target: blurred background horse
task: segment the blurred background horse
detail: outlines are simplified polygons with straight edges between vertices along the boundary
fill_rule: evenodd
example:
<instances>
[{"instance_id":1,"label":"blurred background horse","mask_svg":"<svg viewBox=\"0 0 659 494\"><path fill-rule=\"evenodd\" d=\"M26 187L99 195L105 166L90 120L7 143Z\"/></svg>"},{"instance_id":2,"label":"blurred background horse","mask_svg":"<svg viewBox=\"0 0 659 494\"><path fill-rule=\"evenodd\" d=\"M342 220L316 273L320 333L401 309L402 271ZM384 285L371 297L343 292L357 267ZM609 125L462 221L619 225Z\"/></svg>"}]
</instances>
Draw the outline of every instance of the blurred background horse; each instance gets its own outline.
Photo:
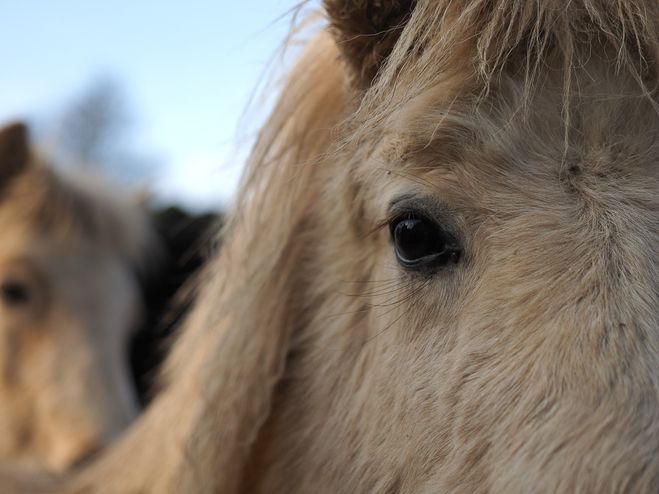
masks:
<instances>
[{"instance_id":1,"label":"blurred background horse","mask_svg":"<svg viewBox=\"0 0 659 494\"><path fill-rule=\"evenodd\" d=\"M139 404L130 370L128 352L133 333L142 326L145 310L139 279L155 268L162 249L151 221L143 207L106 184L93 179L72 179L62 176L38 158L30 149L24 126L17 124L0 130L0 461L26 467L40 467L60 472L81 458L105 445L122 431L138 414Z\"/></svg>"}]
</instances>

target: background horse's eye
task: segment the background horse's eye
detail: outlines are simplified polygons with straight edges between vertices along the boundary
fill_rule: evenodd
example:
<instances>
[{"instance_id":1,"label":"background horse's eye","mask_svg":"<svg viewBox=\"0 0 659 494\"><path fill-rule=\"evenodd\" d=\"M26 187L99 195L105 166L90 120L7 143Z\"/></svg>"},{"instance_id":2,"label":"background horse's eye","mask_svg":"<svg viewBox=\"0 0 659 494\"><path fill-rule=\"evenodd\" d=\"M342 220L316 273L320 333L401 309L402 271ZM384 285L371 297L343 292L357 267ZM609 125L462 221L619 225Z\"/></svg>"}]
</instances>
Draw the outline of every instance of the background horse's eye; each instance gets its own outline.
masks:
<instances>
[{"instance_id":1,"label":"background horse's eye","mask_svg":"<svg viewBox=\"0 0 659 494\"><path fill-rule=\"evenodd\" d=\"M9 305L19 305L28 303L30 300L30 294L27 286L17 281L6 281L0 285L0 296L3 301Z\"/></svg>"},{"instance_id":2,"label":"background horse's eye","mask_svg":"<svg viewBox=\"0 0 659 494\"><path fill-rule=\"evenodd\" d=\"M391 233L395 248L398 261L405 267L415 267L429 263L438 264L445 264L450 261L456 263L459 258L459 251L435 223L417 216L409 215L393 221L390 225Z\"/></svg>"}]
</instances>

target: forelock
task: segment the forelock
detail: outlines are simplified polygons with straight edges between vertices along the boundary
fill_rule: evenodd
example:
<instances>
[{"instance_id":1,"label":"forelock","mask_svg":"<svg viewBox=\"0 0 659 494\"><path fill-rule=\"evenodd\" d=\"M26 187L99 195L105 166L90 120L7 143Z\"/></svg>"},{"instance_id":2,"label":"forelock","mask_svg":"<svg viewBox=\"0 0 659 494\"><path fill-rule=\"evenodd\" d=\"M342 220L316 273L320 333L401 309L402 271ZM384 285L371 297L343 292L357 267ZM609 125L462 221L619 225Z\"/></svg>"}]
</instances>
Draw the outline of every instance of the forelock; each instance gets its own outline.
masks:
<instances>
[{"instance_id":1,"label":"forelock","mask_svg":"<svg viewBox=\"0 0 659 494\"><path fill-rule=\"evenodd\" d=\"M454 79L464 85L463 91L483 100L502 79L515 78L526 99L533 95L546 72L560 75L558 89L563 95L563 110L568 121L571 94L576 88L574 72L595 56L609 70L617 74L626 74L634 80L638 94L646 98L656 107L656 91L659 84L659 5L655 2L640 2L615 0L499 0L453 1L419 0L391 54L384 63L371 88L367 91L353 122L358 122L358 137L380 127L386 118L413 99L433 87Z\"/></svg>"},{"instance_id":2,"label":"forelock","mask_svg":"<svg viewBox=\"0 0 659 494\"><path fill-rule=\"evenodd\" d=\"M81 242L89 242L117 255L133 265L139 270L146 268L150 262L145 255L148 250L157 251L155 235L145 213L124 194L98 179L75 180L64 176L41 163L37 162L31 168L16 178L0 205L7 208L11 215L11 221L15 224L21 223L39 237L51 239L63 245L69 245Z\"/></svg>"}]
</instances>

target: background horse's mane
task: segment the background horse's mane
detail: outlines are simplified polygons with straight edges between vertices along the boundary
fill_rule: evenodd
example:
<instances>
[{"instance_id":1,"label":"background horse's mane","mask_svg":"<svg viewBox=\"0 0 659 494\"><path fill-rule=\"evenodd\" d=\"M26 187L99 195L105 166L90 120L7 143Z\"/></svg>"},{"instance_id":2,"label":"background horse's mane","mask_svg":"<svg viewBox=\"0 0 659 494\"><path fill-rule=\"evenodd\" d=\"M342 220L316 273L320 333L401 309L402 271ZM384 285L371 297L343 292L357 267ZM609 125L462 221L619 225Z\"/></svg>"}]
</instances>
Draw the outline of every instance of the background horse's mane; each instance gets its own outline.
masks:
<instances>
[{"instance_id":1,"label":"background horse's mane","mask_svg":"<svg viewBox=\"0 0 659 494\"><path fill-rule=\"evenodd\" d=\"M145 253L157 245L151 228L147 226L146 212L139 214L134 201L97 177L78 169L76 177L54 169L38 158L34 158L27 169L13 178L3 191L2 204L10 205L10 210L7 214L6 224L28 225L32 233L65 242L78 242L84 239L104 246L122 257L140 272L153 263L153 256L145 259Z\"/></svg>"}]
</instances>

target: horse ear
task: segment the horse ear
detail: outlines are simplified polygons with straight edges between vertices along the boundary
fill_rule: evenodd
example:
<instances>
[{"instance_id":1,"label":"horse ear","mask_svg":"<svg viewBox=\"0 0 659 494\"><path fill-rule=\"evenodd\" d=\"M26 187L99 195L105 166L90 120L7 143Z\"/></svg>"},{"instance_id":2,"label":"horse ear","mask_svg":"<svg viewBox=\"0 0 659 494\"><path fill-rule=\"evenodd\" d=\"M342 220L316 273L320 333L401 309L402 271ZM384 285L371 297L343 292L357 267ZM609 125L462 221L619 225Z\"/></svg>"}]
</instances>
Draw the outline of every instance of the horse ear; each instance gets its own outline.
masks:
<instances>
[{"instance_id":1,"label":"horse ear","mask_svg":"<svg viewBox=\"0 0 659 494\"><path fill-rule=\"evenodd\" d=\"M29 149L26 126L21 123L15 123L0 129L0 189L13 177L20 172L27 166L29 159Z\"/></svg>"},{"instance_id":2,"label":"horse ear","mask_svg":"<svg viewBox=\"0 0 659 494\"><path fill-rule=\"evenodd\" d=\"M391 53L416 4L416 0L324 0L324 6L330 20L330 30L335 39L338 48L349 69L349 78L352 84L361 89L369 87L384 61Z\"/></svg>"}]
</instances>

